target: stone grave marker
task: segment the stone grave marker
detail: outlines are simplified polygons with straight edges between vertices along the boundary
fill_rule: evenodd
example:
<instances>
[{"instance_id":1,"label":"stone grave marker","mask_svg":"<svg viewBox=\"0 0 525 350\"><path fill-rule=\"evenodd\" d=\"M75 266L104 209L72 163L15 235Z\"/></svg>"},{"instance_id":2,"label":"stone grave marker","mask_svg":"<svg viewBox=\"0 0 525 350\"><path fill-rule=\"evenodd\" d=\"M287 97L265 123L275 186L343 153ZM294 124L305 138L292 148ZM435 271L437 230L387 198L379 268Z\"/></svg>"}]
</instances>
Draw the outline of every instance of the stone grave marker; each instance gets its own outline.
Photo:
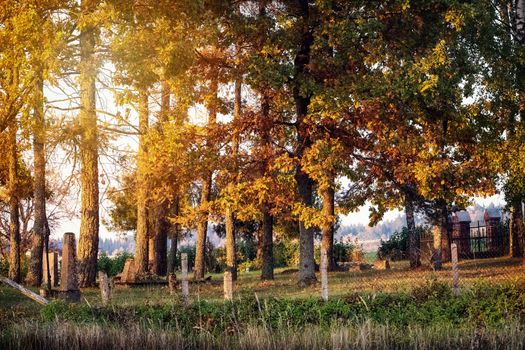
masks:
<instances>
[{"instance_id":1,"label":"stone grave marker","mask_svg":"<svg viewBox=\"0 0 525 350\"><path fill-rule=\"evenodd\" d=\"M48 260L49 264L50 282L51 288L58 286L59 277L58 270L58 252L50 252L47 256L43 253L43 262L42 266L43 278L43 285L47 286L48 280Z\"/></svg>"},{"instance_id":2,"label":"stone grave marker","mask_svg":"<svg viewBox=\"0 0 525 350\"><path fill-rule=\"evenodd\" d=\"M74 233L68 232L64 234L62 250L62 266L60 280L59 297L67 302L80 302L80 291L78 287L76 264L76 245Z\"/></svg>"}]
</instances>

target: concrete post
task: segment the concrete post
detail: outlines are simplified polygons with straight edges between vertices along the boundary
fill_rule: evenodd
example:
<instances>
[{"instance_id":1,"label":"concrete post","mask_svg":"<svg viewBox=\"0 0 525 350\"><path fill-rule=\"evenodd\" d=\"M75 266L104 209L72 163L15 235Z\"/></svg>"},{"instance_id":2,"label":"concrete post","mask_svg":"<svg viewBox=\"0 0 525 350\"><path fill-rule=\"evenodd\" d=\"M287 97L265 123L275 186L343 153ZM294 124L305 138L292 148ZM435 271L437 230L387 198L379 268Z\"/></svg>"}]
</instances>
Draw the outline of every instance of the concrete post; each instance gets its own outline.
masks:
<instances>
[{"instance_id":1,"label":"concrete post","mask_svg":"<svg viewBox=\"0 0 525 350\"><path fill-rule=\"evenodd\" d=\"M99 271L98 274L99 281L99 285L101 293L102 304L105 306L109 303L109 301L111 298L111 291L107 274L103 271Z\"/></svg>"},{"instance_id":2,"label":"concrete post","mask_svg":"<svg viewBox=\"0 0 525 350\"><path fill-rule=\"evenodd\" d=\"M320 267L321 279L321 295L323 300L326 301L328 300L328 259L326 250L322 249L321 250L321 263Z\"/></svg>"},{"instance_id":3,"label":"concrete post","mask_svg":"<svg viewBox=\"0 0 525 350\"><path fill-rule=\"evenodd\" d=\"M451 246L451 256L452 264L453 282L453 286L455 294L459 294L459 282L458 261L458 251L456 243L452 243Z\"/></svg>"},{"instance_id":4,"label":"concrete post","mask_svg":"<svg viewBox=\"0 0 525 350\"><path fill-rule=\"evenodd\" d=\"M187 253L182 253L181 256L182 279L182 293L183 299L186 304L188 304L189 298L189 291L188 270L188 258Z\"/></svg>"},{"instance_id":5,"label":"concrete post","mask_svg":"<svg viewBox=\"0 0 525 350\"><path fill-rule=\"evenodd\" d=\"M232 272L228 270L224 272L223 289L224 287L224 299L230 301L233 299L233 279Z\"/></svg>"}]
</instances>

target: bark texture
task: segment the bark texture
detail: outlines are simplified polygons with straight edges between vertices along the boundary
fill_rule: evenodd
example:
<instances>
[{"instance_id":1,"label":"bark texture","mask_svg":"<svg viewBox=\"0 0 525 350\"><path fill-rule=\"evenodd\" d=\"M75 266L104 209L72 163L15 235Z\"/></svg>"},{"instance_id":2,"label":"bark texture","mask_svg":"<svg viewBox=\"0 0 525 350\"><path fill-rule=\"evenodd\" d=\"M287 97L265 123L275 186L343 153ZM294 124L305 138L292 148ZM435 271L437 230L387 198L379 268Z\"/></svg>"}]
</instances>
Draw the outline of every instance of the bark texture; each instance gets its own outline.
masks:
<instances>
[{"instance_id":1,"label":"bark texture","mask_svg":"<svg viewBox=\"0 0 525 350\"><path fill-rule=\"evenodd\" d=\"M208 210L208 204L211 199L211 191L213 170L208 168L202 179L201 198L200 197L201 216L197 225L196 250L195 257L194 280L199 280L204 279L205 267L206 237L207 235L209 208ZM210 88L212 95L208 107L209 114L208 121L208 127L209 129L213 128L216 122L218 108L217 104L218 94L218 71L211 80L211 84ZM213 147L212 143L209 136L207 146L209 149Z\"/></svg>"},{"instance_id":2,"label":"bark texture","mask_svg":"<svg viewBox=\"0 0 525 350\"><path fill-rule=\"evenodd\" d=\"M327 263L326 267L328 271L333 271L336 269L336 265L333 252L334 240L334 230L335 210L335 204L334 206L335 197L334 188L329 188L322 191L322 211L325 216L330 216L334 218L334 220L327 224L322 227L322 248L326 253Z\"/></svg>"},{"instance_id":3,"label":"bark texture","mask_svg":"<svg viewBox=\"0 0 525 350\"><path fill-rule=\"evenodd\" d=\"M231 276L233 281L237 280L237 267L236 254L235 231L235 214L233 209L229 205L226 209L225 222L225 226L226 234L225 232L226 261L227 269L231 272ZM239 142L238 130L236 125L239 121L241 116L241 83L238 78L235 82L235 90L234 107L233 120L234 124L232 142L232 158L234 162L233 177L234 182L238 183L238 166L237 161Z\"/></svg>"},{"instance_id":4,"label":"bark texture","mask_svg":"<svg viewBox=\"0 0 525 350\"><path fill-rule=\"evenodd\" d=\"M81 14L86 18L86 23L80 31L80 116L81 138L80 152L81 164L81 215L80 234L78 248L78 274L80 287L95 286L99 235L99 206L98 167L98 140L96 106L96 88L95 84L97 72L97 67L95 55L96 28L89 23L89 16L96 8L98 1L94 0L81 0Z\"/></svg>"},{"instance_id":5,"label":"bark texture","mask_svg":"<svg viewBox=\"0 0 525 350\"><path fill-rule=\"evenodd\" d=\"M8 178L9 200L9 212L10 216L9 235L10 239L9 256L9 269L8 274L10 279L17 283L21 282L20 249L20 231L19 208L18 185L18 164L17 133L17 127L15 122L9 127L8 134L9 139L8 162Z\"/></svg>"},{"instance_id":6,"label":"bark texture","mask_svg":"<svg viewBox=\"0 0 525 350\"><path fill-rule=\"evenodd\" d=\"M208 222L208 211L207 206L211 196L211 185L212 177L210 173L204 180L202 184L200 206L204 208L203 218L200 219L197 226L196 251L195 259L194 278L196 280L200 280L204 278L205 270L205 261L206 241Z\"/></svg>"},{"instance_id":7,"label":"bark texture","mask_svg":"<svg viewBox=\"0 0 525 350\"><path fill-rule=\"evenodd\" d=\"M137 175L137 217L136 240L136 247L135 258L137 273L140 274L145 273L148 269L149 237L148 214L148 200L147 202L148 193L144 171L144 165L147 149L145 143L145 136L147 132L149 123L148 92L144 89L139 90L139 133L140 131Z\"/></svg>"},{"instance_id":8,"label":"bark texture","mask_svg":"<svg viewBox=\"0 0 525 350\"><path fill-rule=\"evenodd\" d=\"M414 269L421 265L420 259L420 255L419 238L417 234L415 223L414 212L414 204L412 199L408 195L405 198L405 210L406 218L408 233L408 249L410 265L410 268Z\"/></svg>"},{"instance_id":9,"label":"bark texture","mask_svg":"<svg viewBox=\"0 0 525 350\"><path fill-rule=\"evenodd\" d=\"M165 201L162 201L155 209L155 221L153 222L154 236L152 240L153 246L153 251L151 272L159 276L165 276L167 272L167 238L170 224L167 219L167 205Z\"/></svg>"},{"instance_id":10,"label":"bark texture","mask_svg":"<svg viewBox=\"0 0 525 350\"><path fill-rule=\"evenodd\" d=\"M305 121L311 99L311 92L307 91L303 91L304 81L309 74L309 67L311 51L311 46L314 40L312 30L310 27L310 6L308 1L304 0L298 1L298 9L299 25L303 28L298 45L298 50L294 59L293 98L294 98L296 117L297 139L296 155L298 159L302 158L305 149L311 145L311 142ZM315 272L314 249L314 232L312 228L307 229L304 222L300 220L299 225L300 246L299 269L299 285L306 285L315 283L316 279ZM299 197L302 204L307 207L311 207L313 203L312 198L313 182L299 165L296 171L295 177L298 187Z\"/></svg>"},{"instance_id":11,"label":"bark texture","mask_svg":"<svg viewBox=\"0 0 525 350\"><path fill-rule=\"evenodd\" d=\"M273 280L274 278L273 246L273 217L266 206L263 209L262 234L262 255L261 280Z\"/></svg>"},{"instance_id":12,"label":"bark texture","mask_svg":"<svg viewBox=\"0 0 525 350\"><path fill-rule=\"evenodd\" d=\"M36 84L33 99L33 148L34 170L34 186L33 190L34 202L34 222L32 232L31 258L27 280L28 285L33 286L41 286L43 279L43 254L45 233L46 213L46 204L45 189L46 185L45 176L45 129L44 110L43 87L43 80L40 72Z\"/></svg>"},{"instance_id":13,"label":"bark texture","mask_svg":"<svg viewBox=\"0 0 525 350\"><path fill-rule=\"evenodd\" d=\"M177 246L177 241L179 237L180 229L180 224L175 224L171 226L170 239L171 244L169 249L168 262L167 273L175 273L176 271ZM171 207L171 211L174 216L177 216L179 213L179 201L178 197L175 197Z\"/></svg>"}]
</instances>

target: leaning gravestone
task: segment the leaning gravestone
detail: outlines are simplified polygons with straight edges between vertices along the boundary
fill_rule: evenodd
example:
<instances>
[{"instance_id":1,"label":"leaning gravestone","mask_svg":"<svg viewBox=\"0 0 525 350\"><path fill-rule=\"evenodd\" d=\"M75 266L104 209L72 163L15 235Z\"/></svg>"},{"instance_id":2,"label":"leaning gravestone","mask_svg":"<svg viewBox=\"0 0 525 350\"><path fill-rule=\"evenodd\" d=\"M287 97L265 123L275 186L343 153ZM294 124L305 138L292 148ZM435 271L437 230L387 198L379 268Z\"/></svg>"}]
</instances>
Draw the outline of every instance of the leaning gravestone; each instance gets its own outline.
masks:
<instances>
[{"instance_id":1,"label":"leaning gravestone","mask_svg":"<svg viewBox=\"0 0 525 350\"><path fill-rule=\"evenodd\" d=\"M60 280L59 297L67 302L80 302L80 292L78 285L76 270L76 246L74 233L69 232L64 234L62 252L62 266Z\"/></svg>"},{"instance_id":2,"label":"leaning gravestone","mask_svg":"<svg viewBox=\"0 0 525 350\"><path fill-rule=\"evenodd\" d=\"M43 255L43 264L42 268L43 274L43 284L47 287L48 279L48 263L49 261L49 266L50 282L51 288L58 286L58 252L50 252L46 258L46 254Z\"/></svg>"},{"instance_id":3,"label":"leaning gravestone","mask_svg":"<svg viewBox=\"0 0 525 350\"><path fill-rule=\"evenodd\" d=\"M136 280L137 270L136 272L135 262L133 258L128 258L125 263L123 271L121 275L121 282L124 283L134 283Z\"/></svg>"}]
</instances>

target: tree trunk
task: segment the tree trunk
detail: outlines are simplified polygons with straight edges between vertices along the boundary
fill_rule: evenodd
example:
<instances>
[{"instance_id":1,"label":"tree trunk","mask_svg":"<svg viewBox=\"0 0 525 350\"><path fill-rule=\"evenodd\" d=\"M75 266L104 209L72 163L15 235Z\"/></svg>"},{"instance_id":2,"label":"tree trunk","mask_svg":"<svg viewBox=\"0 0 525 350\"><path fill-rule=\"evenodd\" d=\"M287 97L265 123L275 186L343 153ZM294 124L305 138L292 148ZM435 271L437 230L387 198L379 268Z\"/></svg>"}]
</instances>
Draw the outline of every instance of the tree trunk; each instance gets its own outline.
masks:
<instances>
[{"instance_id":1,"label":"tree trunk","mask_svg":"<svg viewBox=\"0 0 525 350\"><path fill-rule=\"evenodd\" d=\"M152 210L150 218L150 224L149 257L151 272L156 275L161 276L165 276L167 272L167 241L170 225L167 219L168 213L168 200L164 199L161 199ZM158 128L162 134L164 123L169 122L170 104L170 96L171 92L169 84L164 80L161 84L161 106L159 116ZM153 206L152 201L149 206Z\"/></svg>"},{"instance_id":2,"label":"tree trunk","mask_svg":"<svg viewBox=\"0 0 525 350\"><path fill-rule=\"evenodd\" d=\"M166 202L161 202L155 210L155 220L153 224L154 229L153 246L152 273L153 273L159 276L165 276L167 272L167 237L169 229L169 223L167 220L167 206Z\"/></svg>"},{"instance_id":3,"label":"tree trunk","mask_svg":"<svg viewBox=\"0 0 525 350\"><path fill-rule=\"evenodd\" d=\"M443 258L443 241L448 233L447 208L445 204L440 204L439 212L437 217L436 222L433 227L433 246L434 250L432 258L432 265L435 270L441 270L442 266Z\"/></svg>"},{"instance_id":4,"label":"tree trunk","mask_svg":"<svg viewBox=\"0 0 525 350\"><path fill-rule=\"evenodd\" d=\"M332 217L334 219L322 227L322 249L326 251L327 261L327 271L335 271L336 265L333 253L334 239L334 231L335 212L334 208L335 194L333 188L329 188L322 191L322 210L324 215Z\"/></svg>"},{"instance_id":5,"label":"tree trunk","mask_svg":"<svg viewBox=\"0 0 525 350\"><path fill-rule=\"evenodd\" d=\"M266 205L263 208L262 235L262 256L261 279L264 280L274 280L273 244L273 217L268 209Z\"/></svg>"},{"instance_id":6,"label":"tree trunk","mask_svg":"<svg viewBox=\"0 0 525 350\"><path fill-rule=\"evenodd\" d=\"M210 200L211 192L211 174L209 174L204 180L202 185L200 206L204 208L203 216L198 223L197 228L196 251L195 257L194 278L196 280L201 280L204 278L205 270L205 263L206 241L208 222L208 210L207 205Z\"/></svg>"},{"instance_id":7,"label":"tree trunk","mask_svg":"<svg viewBox=\"0 0 525 350\"><path fill-rule=\"evenodd\" d=\"M170 240L171 242L169 253L168 262L168 267L167 272L168 274L176 272L176 268L177 246L177 241L179 237L180 228L180 224L173 224L172 227ZM178 217L179 213L179 202L178 197L175 197L172 206L172 214Z\"/></svg>"},{"instance_id":8,"label":"tree trunk","mask_svg":"<svg viewBox=\"0 0 525 350\"><path fill-rule=\"evenodd\" d=\"M226 209L225 220L226 237L225 240L227 270L231 272L232 280L237 281L237 266L236 255L235 232L235 213L229 204ZM235 85L234 90L235 90L233 119L232 146L232 158L234 162L234 168L233 172L234 182L238 183L238 166L237 161L239 142L238 128L237 123L238 125L241 115L241 82L238 77L235 81Z\"/></svg>"},{"instance_id":9,"label":"tree trunk","mask_svg":"<svg viewBox=\"0 0 525 350\"><path fill-rule=\"evenodd\" d=\"M306 227L303 221L299 221L299 233L300 237L299 248L299 285L309 285L316 282L315 270L314 247L314 232L313 228L306 228ZM296 179L298 186L299 194L302 204L310 208L312 204L312 191L313 183L305 173L300 170L298 170L296 174Z\"/></svg>"},{"instance_id":10,"label":"tree trunk","mask_svg":"<svg viewBox=\"0 0 525 350\"><path fill-rule=\"evenodd\" d=\"M309 3L305 0L301 0L298 7L300 19L300 24L303 28L298 46L299 48L294 59L294 69L293 96L295 104L297 136L296 156L300 161L304 152L311 144L307 127L304 122L308 112L308 108L311 100L311 92L303 90L305 76L309 75L309 67L311 50L311 46L313 42L313 33L309 26ZM304 222L300 219L299 226L300 245L299 272L299 285L308 285L316 282L315 269L313 228L307 229ZM295 176L298 187L299 197L302 205L308 207L312 207L312 196L313 182L306 173L302 170L300 165L298 165Z\"/></svg>"},{"instance_id":11,"label":"tree trunk","mask_svg":"<svg viewBox=\"0 0 525 350\"><path fill-rule=\"evenodd\" d=\"M202 181L201 196L199 204L201 208L201 216L197 225L196 251L195 255L194 280L200 280L204 278L205 268L206 243L209 209L208 204L211 199L211 192L213 169L208 169L204 175ZM208 123L208 128L215 126L218 108L217 102L218 96L218 71L211 80L211 86L210 86L212 95L208 107L209 114ZM213 146L208 138L207 148L211 148Z\"/></svg>"},{"instance_id":12,"label":"tree trunk","mask_svg":"<svg viewBox=\"0 0 525 350\"><path fill-rule=\"evenodd\" d=\"M421 265L420 259L420 255L419 238L417 234L414 216L414 204L412 199L407 195L405 197L405 210L407 226L408 234L408 251L410 264L410 268L414 269Z\"/></svg>"},{"instance_id":13,"label":"tree trunk","mask_svg":"<svg viewBox=\"0 0 525 350\"><path fill-rule=\"evenodd\" d=\"M148 215L148 192L145 174L145 160L147 149L145 142L145 137L148 129L149 121L148 94L146 89L140 89L139 94L139 105L138 109L139 119L139 147L137 163L137 217L136 240L136 247L135 258L137 273L145 273L148 269L149 238Z\"/></svg>"},{"instance_id":14,"label":"tree trunk","mask_svg":"<svg viewBox=\"0 0 525 350\"><path fill-rule=\"evenodd\" d=\"M236 249L235 244L235 219L234 214L232 208L228 205L226 209L225 220L225 229L226 233L225 237L226 259L226 270L230 272L232 277L233 282L237 279Z\"/></svg>"},{"instance_id":15,"label":"tree trunk","mask_svg":"<svg viewBox=\"0 0 525 350\"><path fill-rule=\"evenodd\" d=\"M513 209L512 218L509 223L509 227L512 227L512 244L511 242L512 250L512 257L523 257L523 210L521 203L514 205Z\"/></svg>"},{"instance_id":16,"label":"tree trunk","mask_svg":"<svg viewBox=\"0 0 525 350\"><path fill-rule=\"evenodd\" d=\"M42 267L45 230L46 214L46 199L45 194L46 190L45 179L45 130L44 109L43 86L43 81L41 72L39 72L39 77L35 85L33 113L34 113L33 128L34 180L33 197L34 195L34 222L32 232L32 238L31 257L28 277L26 282L31 286L39 286L42 284L43 272L43 265Z\"/></svg>"},{"instance_id":17,"label":"tree trunk","mask_svg":"<svg viewBox=\"0 0 525 350\"><path fill-rule=\"evenodd\" d=\"M96 88L95 84L97 72L96 61L94 54L96 38L96 28L87 22L80 30L80 111L81 143L80 147L81 169L81 219L78 249L78 275L80 287L95 286L96 276L99 233L99 199L98 176L98 140L96 106ZM88 18L96 8L98 0L81 0L81 14Z\"/></svg>"},{"instance_id":18,"label":"tree trunk","mask_svg":"<svg viewBox=\"0 0 525 350\"><path fill-rule=\"evenodd\" d=\"M16 122L13 122L8 131L9 142L8 159L8 179L9 201L10 224L9 229L10 243L9 266L8 274L10 279L20 284L21 278L20 253L20 232L19 209L18 184L18 162L17 137L17 129Z\"/></svg>"}]
</instances>

